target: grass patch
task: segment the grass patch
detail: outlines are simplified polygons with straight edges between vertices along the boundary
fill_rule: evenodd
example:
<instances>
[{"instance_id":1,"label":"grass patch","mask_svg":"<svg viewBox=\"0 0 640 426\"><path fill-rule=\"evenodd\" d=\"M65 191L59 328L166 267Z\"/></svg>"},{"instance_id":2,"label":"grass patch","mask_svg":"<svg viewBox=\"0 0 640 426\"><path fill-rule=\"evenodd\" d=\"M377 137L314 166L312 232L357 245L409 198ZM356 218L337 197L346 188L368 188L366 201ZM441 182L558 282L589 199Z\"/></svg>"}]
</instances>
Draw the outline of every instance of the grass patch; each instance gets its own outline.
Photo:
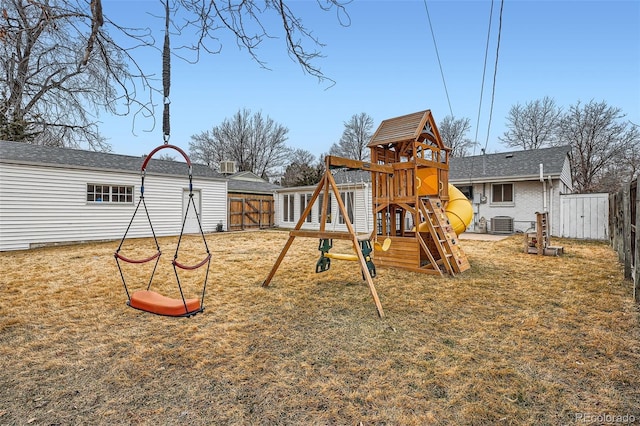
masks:
<instances>
[{"instance_id":1,"label":"grass patch","mask_svg":"<svg viewBox=\"0 0 640 426\"><path fill-rule=\"evenodd\" d=\"M558 239L567 254L561 257L540 257L521 253L521 237L515 236L498 242L462 241L473 268L454 278L442 278L379 267L375 284L387 317L379 320L367 286L355 263L334 261L330 271L316 275L317 240L297 238L268 288L260 287L289 235L281 231L210 234L206 236L213 258L204 313L186 320L153 316L129 308L113 257L117 242L79 245L0 253L0 424L364 424L579 424L576 414L640 416L640 319L615 253L605 244ZM160 238L163 255L155 289L169 295L177 291L170 263L176 239ZM184 263L195 263L203 257L198 238L183 240ZM149 275L143 266L125 270L129 282L143 287ZM149 241L141 238L125 248L132 257L150 255ZM200 277L197 270L181 279L188 292L197 295Z\"/></svg>"}]
</instances>

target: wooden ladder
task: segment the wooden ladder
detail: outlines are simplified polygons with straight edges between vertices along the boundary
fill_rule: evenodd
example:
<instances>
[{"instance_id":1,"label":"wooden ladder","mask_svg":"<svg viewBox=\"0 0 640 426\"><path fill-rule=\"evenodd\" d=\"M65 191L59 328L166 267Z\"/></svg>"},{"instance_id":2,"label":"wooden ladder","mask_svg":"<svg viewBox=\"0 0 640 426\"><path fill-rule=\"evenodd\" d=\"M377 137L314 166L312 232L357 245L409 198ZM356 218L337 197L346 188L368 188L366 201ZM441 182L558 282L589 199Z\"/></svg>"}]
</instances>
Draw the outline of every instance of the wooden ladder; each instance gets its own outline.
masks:
<instances>
[{"instance_id":1,"label":"wooden ladder","mask_svg":"<svg viewBox=\"0 0 640 426\"><path fill-rule=\"evenodd\" d=\"M539 249L539 255L546 248L550 246L550 241L548 229L548 212L541 213L537 213L537 227L538 241L542 250Z\"/></svg>"},{"instance_id":2,"label":"wooden ladder","mask_svg":"<svg viewBox=\"0 0 640 426\"><path fill-rule=\"evenodd\" d=\"M445 269L452 275L463 272L471 268L468 260L450 223L442 202L439 198L425 198L421 200L421 210L422 210L436 246L443 262Z\"/></svg>"}]
</instances>

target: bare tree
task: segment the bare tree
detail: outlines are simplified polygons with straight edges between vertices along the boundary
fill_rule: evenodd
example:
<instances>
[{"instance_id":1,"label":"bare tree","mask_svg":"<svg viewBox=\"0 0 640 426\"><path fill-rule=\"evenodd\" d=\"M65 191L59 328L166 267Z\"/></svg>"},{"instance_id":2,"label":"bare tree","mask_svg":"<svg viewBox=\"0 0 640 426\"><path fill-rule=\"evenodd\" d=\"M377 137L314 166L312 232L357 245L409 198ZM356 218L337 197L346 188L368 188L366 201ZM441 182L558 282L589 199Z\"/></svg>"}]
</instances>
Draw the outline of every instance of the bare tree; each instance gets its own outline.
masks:
<instances>
[{"instance_id":1,"label":"bare tree","mask_svg":"<svg viewBox=\"0 0 640 426\"><path fill-rule=\"evenodd\" d=\"M269 117L265 117L259 112L252 115L249 109L241 109L230 119L226 119L219 125L206 132L191 136L190 149L190 156L196 161L204 162L216 170L220 161L230 160L235 161L240 171L250 171L263 178L267 179L275 173L277 168L285 166L290 149L285 145L287 138L288 129L282 125L275 122Z\"/></svg>"},{"instance_id":2,"label":"bare tree","mask_svg":"<svg viewBox=\"0 0 640 426\"><path fill-rule=\"evenodd\" d=\"M281 185L287 187L314 185L318 183L322 177L324 167L322 162L316 162L315 156L311 153L303 149L297 149L293 151L291 163L287 167L281 181Z\"/></svg>"},{"instance_id":3,"label":"bare tree","mask_svg":"<svg viewBox=\"0 0 640 426\"><path fill-rule=\"evenodd\" d=\"M563 144L568 143L572 146L571 159L572 172L575 192L584 193L599 191L608 191L614 188L603 186L612 184L611 179L627 181L637 173L637 163L625 171L625 165L629 156L637 158L638 151L640 144L640 130L629 122L622 120L625 116L620 109L610 106L605 101L597 102L593 101L583 105L579 102L569 108L560 121L558 132L559 139ZM617 186L622 182L618 181Z\"/></svg>"},{"instance_id":4,"label":"bare tree","mask_svg":"<svg viewBox=\"0 0 640 426\"><path fill-rule=\"evenodd\" d=\"M168 153L163 153L158 155L157 159L167 161L179 161L176 156Z\"/></svg>"},{"instance_id":5,"label":"bare tree","mask_svg":"<svg viewBox=\"0 0 640 426\"><path fill-rule=\"evenodd\" d=\"M334 155L364 161L369 158L369 150L367 146L372 136L373 121L372 117L363 112L358 114L354 114L348 122L344 122L344 130L339 142L332 145L329 151L330 155Z\"/></svg>"},{"instance_id":6,"label":"bare tree","mask_svg":"<svg viewBox=\"0 0 640 426\"><path fill-rule=\"evenodd\" d=\"M126 28L102 13L102 0L4 0L0 7L0 137L34 143L73 146L87 145L93 149L108 150L109 146L99 134L99 113L133 114L133 128L137 118L152 119L150 130L155 126L157 96L164 96L156 79L138 66L134 53L138 48L158 48L152 31L147 28ZM225 34L230 34L259 66L268 68L258 54L258 48L273 39L282 38L292 60L300 64L303 71L323 81L334 82L322 73L315 61L322 56L319 50L324 46L293 10L292 1L231 0L223 2L204 0L175 0L171 6L171 34L178 42L172 53L196 63L202 53L220 53ZM349 18L342 0L317 0L321 11L336 11L340 24L349 25ZM110 30L127 36L130 44L119 46L109 34ZM148 11L161 15L162 7Z\"/></svg>"},{"instance_id":7,"label":"bare tree","mask_svg":"<svg viewBox=\"0 0 640 426\"><path fill-rule=\"evenodd\" d=\"M108 145L98 132L97 117L100 110L115 112L113 101L120 95L129 96L133 78L126 65L127 52L116 45L106 32L100 28L104 21L99 1L81 4L64 1L6 0L2 2L0 22L0 138L57 146L80 146L86 144L93 149L108 150Z\"/></svg>"},{"instance_id":8,"label":"bare tree","mask_svg":"<svg viewBox=\"0 0 640 426\"><path fill-rule=\"evenodd\" d=\"M471 147L474 145L474 142L465 136L471 128L469 118L464 118L456 119L451 115L447 115L438 125L438 130L444 145L448 146L451 150L450 155L456 157L464 157L469 155Z\"/></svg>"},{"instance_id":9,"label":"bare tree","mask_svg":"<svg viewBox=\"0 0 640 426\"><path fill-rule=\"evenodd\" d=\"M499 140L508 147L515 148L521 148L527 150L532 149L536 149L554 144L556 141L556 127L558 123L562 112L560 108L556 106L555 101L551 98L545 97L541 100L536 100L528 103L524 106L517 104L511 107L507 117L507 130Z\"/></svg>"},{"instance_id":10,"label":"bare tree","mask_svg":"<svg viewBox=\"0 0 640 426\"><path fill-rule=\"evenodd\" d=\"M274 0L259 1L253 0L229 0L222 3L208 0L176 0L176 10L183 9L186 13L183 18L173 23L180 34L189 34L191 29L195 37L189 36L192 41L182 47L198 54L202 51L210 53L219 53L222 47L219 34L219 30L226 30L234 36L239 47L246 49L250 56L263 68L268 68L265 62L261 60L257 52L259 46L265 43L270 39L279 38L278 31L284 39L287 51L294 62L299 63L304 72L316 77L321 81L330 80L313 62L323 56L319 50L325 45L315 36L311 30L304 26L303 21L293 10L294 1ZM339 23L344 26L350 25L350 18L344 6L352 0L315 0L322 11L326 12L335 10ZM266 23L272 19L281 24L280 30L272 29Z\"/></svg>"}]
</instances>

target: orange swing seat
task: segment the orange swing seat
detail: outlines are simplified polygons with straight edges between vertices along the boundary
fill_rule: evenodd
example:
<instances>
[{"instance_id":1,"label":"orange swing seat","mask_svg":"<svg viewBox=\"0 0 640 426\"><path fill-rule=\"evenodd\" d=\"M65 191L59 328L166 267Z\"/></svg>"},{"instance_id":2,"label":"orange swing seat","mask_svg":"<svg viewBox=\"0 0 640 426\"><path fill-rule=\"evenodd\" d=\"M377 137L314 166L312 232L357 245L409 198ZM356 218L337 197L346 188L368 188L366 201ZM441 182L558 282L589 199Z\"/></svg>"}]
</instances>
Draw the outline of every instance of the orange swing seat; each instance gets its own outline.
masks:
<instances>
[{"instance_id":1,"label":"orange swing seat","mask_svg":"<svg viewBox=\"0 0 640 426\"><path fill-rule=\"evenodd\" d=\"M144 311L160 315L176 317L195 315L203 310L200 299L187 299L183 300L170 298L153 291L145 290L141 290L132 293L128 303L130 307ZM185 308L186 301L186 310Z\"/></svg>"}]
</instances>

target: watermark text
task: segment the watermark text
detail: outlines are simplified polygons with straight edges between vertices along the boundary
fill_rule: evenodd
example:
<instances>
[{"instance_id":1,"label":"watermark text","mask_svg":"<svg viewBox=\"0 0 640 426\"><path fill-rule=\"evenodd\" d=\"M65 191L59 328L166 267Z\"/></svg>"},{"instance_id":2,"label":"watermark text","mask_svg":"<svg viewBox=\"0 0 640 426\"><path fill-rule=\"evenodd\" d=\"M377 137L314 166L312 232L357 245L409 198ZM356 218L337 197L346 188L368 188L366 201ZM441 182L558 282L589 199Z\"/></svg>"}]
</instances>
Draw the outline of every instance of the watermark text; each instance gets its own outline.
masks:
<instances>
[{"instance_id":1,"label":"watermark text","mask_svg":"<svg viewBox=\"0 0 640 426\"><path fill-rule=\"evenodd\" d=\"M640 419L633 415L626 414L622 415L608 414L601 414L579 413L575 413L576 421L581 422L587 424L591 423L604 424L633 424Z\"/></svg>"}]
</instances>

